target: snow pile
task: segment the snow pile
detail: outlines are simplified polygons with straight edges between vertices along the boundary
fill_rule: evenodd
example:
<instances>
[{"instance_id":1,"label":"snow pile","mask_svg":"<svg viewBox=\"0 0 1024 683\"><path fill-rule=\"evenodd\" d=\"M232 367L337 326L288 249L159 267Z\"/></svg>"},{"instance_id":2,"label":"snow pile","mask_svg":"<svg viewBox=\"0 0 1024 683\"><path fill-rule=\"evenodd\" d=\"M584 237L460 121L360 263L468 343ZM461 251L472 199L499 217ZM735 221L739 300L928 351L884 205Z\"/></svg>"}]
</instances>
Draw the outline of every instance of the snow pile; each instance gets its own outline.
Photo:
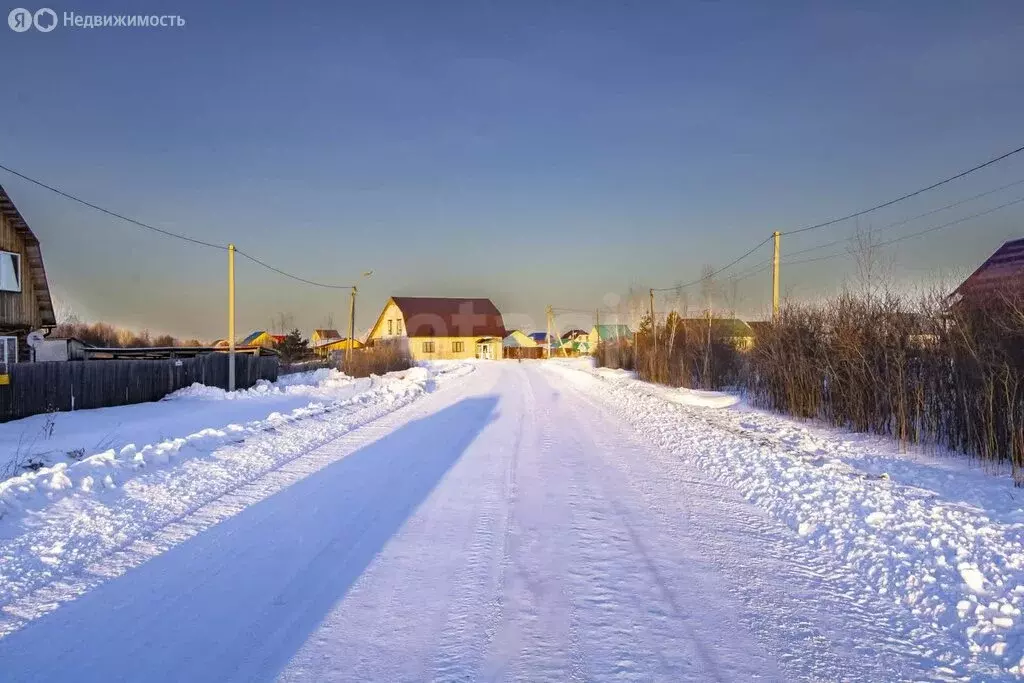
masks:
<instances>
[{"instance_id":1,"label":"snow pile","mask_svg":"<svg viewBox=\"0 0 1024 683\"><path fill-rule=\"evenodd\" d=\"M303 395L318 396L352 384L354 379L335 369L317 369L317 370L284 375L274 382L260 380L251 388L232 392L216 387L212 387L197 383L166 396L163 400L167 401L188 399L209 400L257 400L276 395Z\"/></svg>"},{"instance_id":2,"label":"snow pile","mask_svg":"<svg viewBox=\"0 0 1024 683\"><path fill-rule=\"evenodd\" d=\"M325 399L283 412L274 411L259 419L217 427L206 427L182 437L169 438L140 446L130 443L86 456L74 463L62 462L0 481L0 519L7 521L29 510L37 510L74 493L89 494L104 490L114 490L141 471L172 464L180 459L208 455L220 447L287 424L350 406L375 404L394 408L407 403L430 388L435 373L425 367L368 379L365 390L352 394L339 394L336 389L354 386L354 380L334 370L320 370L287 376L274 383L264 382L250 389L232 394L219 389L196 385L176 392L154 406L176 401L244 401L266 396L294 394ZM216 408L198 408L192 405L192 410L208 411L207 418L216 421Z\"/></svg>"},{"instance_id":3,"label":"snow pile","mask_svg":"<svg viewBox=\"0 0 1024 683\"><path fill-rule=\"evenodd\" d=\"M747 499L786 523L808 545L836 555L881 596L901 605L925 626L949 634L953 646L939 657L951 665L965 663L987 674L1024 674L1024 512L1022 495L1009 479L978 472L961 459L934 460L900 455L892 442L815 427L739 405L727 410L671 397L679 391L587 370L585 374L552 364L555 369L582 385L591 395L608 402L642 434L664 450L685 456L716 478L741 491ZM893 464L893 473L879 467L880 463ZM879 456L879 446L889 452Z\"/></svg>"}]
</instances>

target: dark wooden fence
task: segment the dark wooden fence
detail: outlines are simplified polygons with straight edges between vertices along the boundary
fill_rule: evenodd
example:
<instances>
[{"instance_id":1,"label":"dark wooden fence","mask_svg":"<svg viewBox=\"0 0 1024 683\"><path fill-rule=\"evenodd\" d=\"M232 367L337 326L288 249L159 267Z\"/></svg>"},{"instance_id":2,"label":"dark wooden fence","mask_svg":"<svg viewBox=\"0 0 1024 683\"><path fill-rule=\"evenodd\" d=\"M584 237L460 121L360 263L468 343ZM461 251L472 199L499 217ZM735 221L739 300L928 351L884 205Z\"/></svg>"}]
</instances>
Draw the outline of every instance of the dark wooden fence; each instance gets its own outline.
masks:
<instances>
[{"instance_id":1,"label":"dark wooden fence","mask_svg":"<svg viewBox=\"0 0 1024 683\"><path fill-rule=\"evenodd\" d=\"M9 384L0 386L0 422L47 412L87 409L132 404L159 400L169 393L196 383L228 389L229 356L225 353L213 353L192 358L161 360L110 360L22 363L9 365ZM236 389L250 388L260 379L277 380L279 360L275 357L235 355Z\"/></svg>"}]
</instances>

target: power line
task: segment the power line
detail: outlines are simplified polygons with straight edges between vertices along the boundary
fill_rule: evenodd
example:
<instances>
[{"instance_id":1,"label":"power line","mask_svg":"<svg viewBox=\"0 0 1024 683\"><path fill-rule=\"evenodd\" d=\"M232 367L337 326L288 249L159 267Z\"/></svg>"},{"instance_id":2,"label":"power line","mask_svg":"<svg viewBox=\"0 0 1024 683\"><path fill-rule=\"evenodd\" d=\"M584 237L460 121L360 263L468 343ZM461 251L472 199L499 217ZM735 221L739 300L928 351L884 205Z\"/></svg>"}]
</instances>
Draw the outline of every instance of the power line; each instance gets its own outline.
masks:
<instances>
[{"instance_id":1,"label":"power line","mask_svg":"<svg viewBox=\"0 0 1024 683\"><path fill-rule=\"evenodd\" d=\"M962 223L975 218L990 214L1008 207L1024 202L1024 196L986 210L945 223L901 236L872 245L872 248L880 248L918 237ZM824 256L801 259L793 261L784 261L782 265L793 265L828 260L834 258L852 255L847 251L843 251Z\"/></svg>"},{"instance_id":2,"label":"power line","mask_svg":"<svg viewBox=\"0 0 1024 683\"><path fill-rule=\"evenodd\" d=\"M257 264L265 268L281 275L303 283L318 287L332 289L342 289L351 290L354 285L345 285L327 284L314 281L303 278L290 273L264 262L249 254L241 250L236 248L236 253Z\"/></svg>"},{"instance_id":3,"label":"power line","mask_svg":"<svg viewBox=\"0 0 1024 683\"><path fill-rule=\"evenodd\" d=\"M1 164L0 169L29 182L85 206L140 227L166 236L175 238L206 247L224 251L229 247L194 238L157 227L103 207L90 202ZM267 269L300 282L314 286L332 289L352 289L352 285L336 285L317 282L300 277L280 269L236 248L236 253Z\"/></svg>"},{"instance_id":4,"label":"power line","mask_svg":"<svg viewBox=\"0 0 1024 683\"><path fill-rule=\"evenodd\" d=\"M6 166L0 165L0 169L38 186L48 190L68 199L103 213L135 225L161 234L165 236L176 238L199 245L220 250L227 250L226 246L208 242L170 231L151 225L89 202L36 179L32 178Z\"/></svg>"},{"instance_id":5,"label":"power line","mask_svg":"<svg viewBox=\"0 0 1024 683\"><path fill-rule=\"evenodd\" d=\"M894 222L884 226L870 229L868 234L873 234L904 225L912 222L984 197L1024 183L1024 179L1020 179L1011 183L972 196L920 214L903 220ZM787 253L787 256L792 256L812 252L852 240L852 238L844 238Z\"/></svg>"},{"instance_id":6,"label":"power line","mask_svg":"<svg viewBox=\"0 0 1024 683\"><path fill-rule=\"evenodd\" d=\"M792 235L825 227L884 208L931 190L968 175L1024 151L1024 145L978 165L925 187L869 208L861 210L839 218L789 231L785 234Z\"/></svg>"},{"instance_id":7,"label":"power line","mask_svg":"<svg viewBox=\"0 0 1024 683\"><path fill-rule=\"evenodd\" d=\"M748 251L724 266L705 275L699 279L686 283L677 285L672 287L658 288L651 288L656 292L660 292L671 291L686 288L700 283L712 278L743 260L752 254L768 242L774 238L769 236Z\"/></svg>"}]
</instances>

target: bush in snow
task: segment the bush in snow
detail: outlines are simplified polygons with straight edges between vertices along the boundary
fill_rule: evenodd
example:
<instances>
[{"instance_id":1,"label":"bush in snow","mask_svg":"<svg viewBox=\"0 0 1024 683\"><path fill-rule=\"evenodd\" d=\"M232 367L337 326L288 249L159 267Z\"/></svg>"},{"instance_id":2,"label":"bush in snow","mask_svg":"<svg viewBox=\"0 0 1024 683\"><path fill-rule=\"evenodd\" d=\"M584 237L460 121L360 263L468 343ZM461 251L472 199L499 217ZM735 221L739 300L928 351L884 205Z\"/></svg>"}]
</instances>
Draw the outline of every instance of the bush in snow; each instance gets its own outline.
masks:
<instances>
[{"instance_id":1,"label":"bush in snow","mask_svg":"<svg viewBox=\"0 0 1024 683\"><path fill-rule=\"evenodd\" d=\"M411 368L413 363L407 350L402 344L377 341L372 345L359 349L354 349L348 357L343 356L340 368L345 374L354 377L366 377L372 374L377 375L382 375L388 372L404 370Z\"/></svg>"}]
</instances>

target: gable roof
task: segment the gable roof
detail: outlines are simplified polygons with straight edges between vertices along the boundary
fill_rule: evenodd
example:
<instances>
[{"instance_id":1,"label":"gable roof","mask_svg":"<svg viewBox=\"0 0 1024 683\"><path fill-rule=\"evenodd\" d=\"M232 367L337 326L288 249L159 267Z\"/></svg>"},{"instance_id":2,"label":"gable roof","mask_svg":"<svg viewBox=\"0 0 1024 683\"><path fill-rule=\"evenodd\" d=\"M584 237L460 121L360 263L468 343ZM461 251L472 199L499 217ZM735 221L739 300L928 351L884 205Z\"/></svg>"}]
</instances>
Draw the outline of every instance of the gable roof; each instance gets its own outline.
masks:
<instances>
[{"instance_id":1,"label":"gable roof","mask_svg":"<svg viewBox=\"0 0 1024 683\"><path fill-rule=\"evenodd\" d=\"M528 334L527 336L531 339L538 344L545 344L548 336L546 332L540 331L536 331ZM550 337L550 342L553 343L558 339L553 333Z\"/></svg>"},{"instance_id":2,"label":"gable roof","mask_svg":"<svg viewBox=\"0 0 1024 683\"><path fill-rule=\"evenodd\" d=\"M248 345L254 343L256 339L268 333L264 330L258 330L253 332L242 340L241 344Z\"/></svg>"},{"instance_id":3,"label":"gable roof","mask_svg":"<svg viewBox=\"0 0 1024 683\"><path fill-rule=\"evenodd\" d=\"M404 319L406 334L411 337L506 337L506 332L501 314L491 300L486 298L395 297L391 297L388 302L393 302L401 312Z\"/></svg>"},{"instance_id":4,"label":"gable roof","mask_svg":"<svg viewBox=\"0 0 1024 683\"><path fill-rule=\"evenodd\" d=\"M508 347L535 347L536 344L530 336L519 330L511 330L503 340L503 346Z\"/></svg>"},{"instance_id":5,"label":"gable roof","mask_svg":"<svg viewBox=\"0 0 1024 683\"><path fill-rule=\"evenodd\" d=\"M622 324L605 324L595 326L592 331L596 331L598 336L599 340L604 340L624 338L631 338L633 334L628 325Z\"/></svg>"},{"instance_id":6,"label":"gable roof","mask_svg":"<svg viewBox=\"0 0 1024 683\"><path fill-rule=\"evenodd\" d=\"M753 329L744 321L737 318L711 318L710 323L712 337L717 339L736 338L753 338L755 334ZM709 323L708 318L688 318L680 320L685 330L696 334L707 333Z\"/></svg>"},{"instance_id":7,"label":"gable roof","mask_svg":"<svg viewBox=\"0 0 1024 683\"><path fill-rule=\"evenodd\" d=\"M51 326L56 324L55 314L46 276L39 242L1 184L0 187L0 211L10 223L12 227L22 238L25 244L26 257L28 268L38 305L40 319L43 326Z\"/></svg>"},{"instance_id":8,"label":"gable roof","mask_svg":"<svg viewBox=\"0 0 1024 683\"><path fill-rule=\"evenodd\" d=\"M318 336L322 339L341 339L340 333L335 329L314 329L312 334Z\"/></svg>"},{"instance_id":9,"label":"gable roof","mask_svg":"<svg viewBox=\"0 0 1024 683\"><path fill-rule=\"evenodd\" d=\"M1020 293L1024 290L1024 238L1005 242L954 291L950 296L972 297L982 296L1001 291Z\"/></svg>"}]
</instances>

